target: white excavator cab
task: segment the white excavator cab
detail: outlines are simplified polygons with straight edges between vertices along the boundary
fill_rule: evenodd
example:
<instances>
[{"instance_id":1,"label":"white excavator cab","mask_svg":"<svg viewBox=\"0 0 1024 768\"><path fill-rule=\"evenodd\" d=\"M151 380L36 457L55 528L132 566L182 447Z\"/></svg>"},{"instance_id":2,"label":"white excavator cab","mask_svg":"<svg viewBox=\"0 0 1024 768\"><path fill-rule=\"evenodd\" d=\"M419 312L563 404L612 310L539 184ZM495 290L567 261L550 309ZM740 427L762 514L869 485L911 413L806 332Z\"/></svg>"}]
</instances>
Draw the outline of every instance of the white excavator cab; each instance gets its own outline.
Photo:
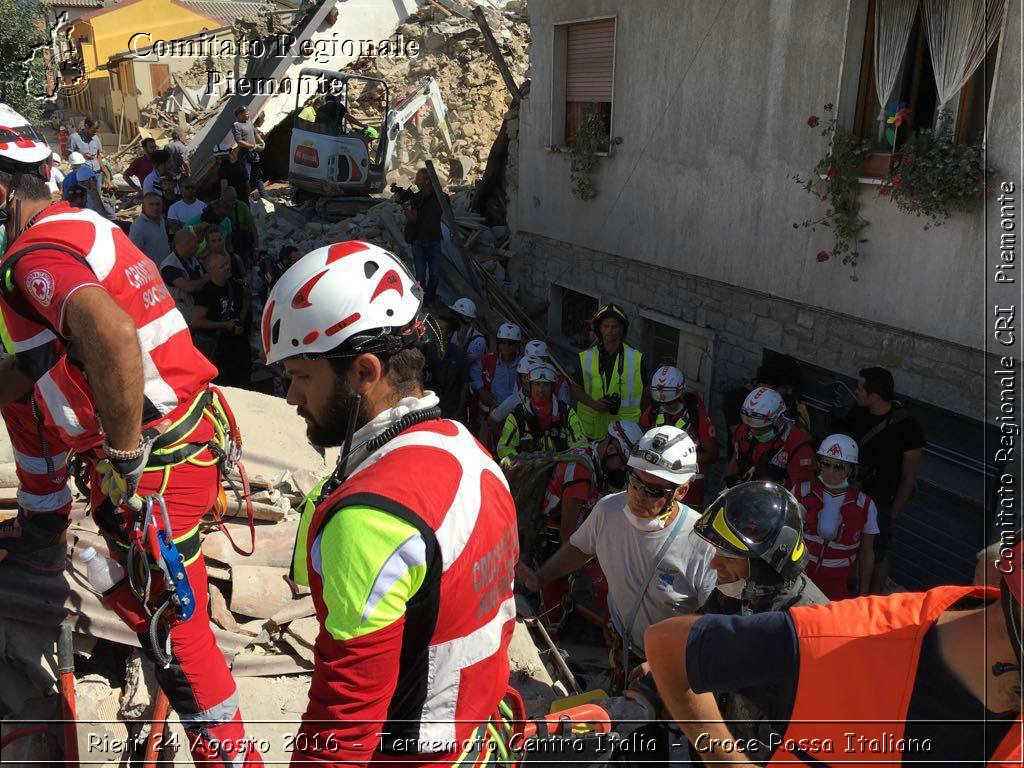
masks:
<instances>
[{"instance_id":1,"label":"white excavator cab","mask_svg":"<svg viewBox=\"0 0 1024 768\"><path fill-rule=\"evenodd\" d=\"M434 78L427 78L392 109L388 87L383 79L356 74L309 68L303 68L298 75L296 102L297 112L291 138L289 180L299 190L320 197L355 196L378 194L383 191L397 140L409 119L426 104L433 109L437 125L450 150L452 142L446 119L446 110ZM354 84L372 87L382 107L379 125L364 121L372 130L360 129L347 118L350 88ZM303 96L312 92L304 84L304 78L315 77L319 87L312 90L321 94L313 121L300 118Z\"/></svg>"}]
</instances>

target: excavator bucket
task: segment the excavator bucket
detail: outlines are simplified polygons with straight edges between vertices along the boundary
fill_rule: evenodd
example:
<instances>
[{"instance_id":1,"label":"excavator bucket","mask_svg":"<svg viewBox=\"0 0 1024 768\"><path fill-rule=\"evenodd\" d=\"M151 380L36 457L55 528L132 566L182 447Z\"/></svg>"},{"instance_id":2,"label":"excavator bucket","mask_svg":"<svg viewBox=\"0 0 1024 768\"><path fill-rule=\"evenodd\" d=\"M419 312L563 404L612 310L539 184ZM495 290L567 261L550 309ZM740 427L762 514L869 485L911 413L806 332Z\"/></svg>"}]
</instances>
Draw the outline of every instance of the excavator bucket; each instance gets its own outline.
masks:
<instances>
[{"instance_id":1,"label":"excavator bucket","mask_svg":"<svg viewBox=\"0 0 1024 768\"><path fill-rule=\"evenodd\" d=\"M455 158L449 161L449 171L448 176L450 181L461 181L466 178L474 166L474 161L470 157L463 155L457 155Z\"/></svg>"}]
</instances>

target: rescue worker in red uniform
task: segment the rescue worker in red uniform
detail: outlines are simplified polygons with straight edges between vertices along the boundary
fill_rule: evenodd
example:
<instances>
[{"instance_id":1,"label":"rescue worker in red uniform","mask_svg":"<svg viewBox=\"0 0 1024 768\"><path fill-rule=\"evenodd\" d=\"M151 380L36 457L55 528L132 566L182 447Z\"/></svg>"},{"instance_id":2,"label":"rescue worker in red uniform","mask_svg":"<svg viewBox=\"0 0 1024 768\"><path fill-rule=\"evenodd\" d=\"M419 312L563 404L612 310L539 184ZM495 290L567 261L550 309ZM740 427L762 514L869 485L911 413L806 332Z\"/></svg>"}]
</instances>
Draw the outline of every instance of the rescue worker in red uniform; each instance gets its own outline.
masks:
<instances>
[{"instance_id":1,"label":"rescue worker in red uniform","mask_svg":"<svg viewBox=\"0 0 1024 768\"><path fill-rule=\"evenodd\" d=\"M17 517L0 522L0 562L25 568L39 574L53 574L63 570L66 562L66 536L72 497L69 482L69 453L56 430L37 421L30 398L14 401L8 400L5 393L0 395L1 413L11 441L19 484ZM21 364L46 370L62 353L55 335L44 327L18 317L0 299L0 338L6 358L0 371L0 380L6 382L21 379L13 368L20 362L15 356L20 349L22 355Z\"/></svg>"},{"instance_id":2,"label":"rescue worker in red uniform","mask_svg":"<svg viewBox=\"0 0 1024 768\"><path fill-rule=\"evenodd\" d=\"M152 261L142 254L119 228L99 215L51 201L38 165L50 154L43 145L23 138L0 143L0 197L6 244L1 265L4 299L16 315L48 328L59 340L65 352L44 371L20 364L5 385L7 395L31 396L43 423L91 466L91 507L115 557L129 559L128 578L105 595L103 600L139 634L143 649L157 658L156 677L185 728L192 756L197 765L259 766L263 762L246 738L235 685L209 625L205 568L199 546L198 523L219 497L222 463L236 460L237 437L222 403L207 386L217 371L194 347L186 325ZM171 550L176 547L187 577L177 579L173 594L158 567L173 561ZM151 520L132 538L140 513L156 509ZM154 603L139 599L146 587ZM30 362L21 349L18 360Z\"/></svg>"},{"instance_id":3,"label":"rescue worker in red uniform","mask_svg":"<svg viewBox=\"0 0 1024 768\"><path fill-rule=\"evenodd\" d=\"M635 422L621 420L610 423L606 439L575 448L572 453L580 458L575 461L563 461L556 464L547 486L540 517L541 528L537 541L535 568L539 567L563 545L567 543L599 499L606 494L625 485L627 478L627 462L631 451L643 436L643 432ZM570 588L569 579L563 577L552 581L541 589L541 614L545 622L552 627L558 625L564 614L560 607ZM607 623L607 586L598 564L594 561L584 568L594 599L595 615L591 617L602 626Z\"/></svg>"},{"instance_id":4,"label":"rescue worker in red uniform","mask_svg":"<svg viewBox=\"0 0 1024 768\"><path fill-rule=\"evenodd\" d=\"M286 398L306 421L309 440L318 446L343 446L339 464L302 516L294 566L296 576L308 581L320 626L307 708L295 744L293 766L311 762L360 766L396 761L415 766L480 765L501 757L505 741L498 713L504 714L509 672L508 648L515 622L513 579L519 552L516 513L503 473L463 424L440 418L437 395L422 390L424 360L419 348L434 325L422 312L422 291L399 259L375 245L351 240L312 251L285 272L273 288L263 313L262 338L268 364L281 363L292 380Z\"/></svg>"},{"instance_id":5,"label":"rescue worker in red uniform","mask_svg":"<svg viewBox=\"0 0 1024 768\"><path fill-rule=\"evenodd\" d=\"M771 388L759 387L751 392L744 402L741 412L742 424L737 428L734 439L732 457L726 469L723 482L727 486L751 480L770 480L791 488L814 477L814 450L811 437L786 416L786 406L781 396Z\"/></svg>"},{"instance_id":6,"label":"rescue worker in red uniform","mask_svg":"<svg viewBox=\"0 0 1024 768\"><path fill-rule=\"evenodd\" d=\"M817 451L818 473L814 480L804 481L792 491L805 510L804 537L810 555L806 572L831 601L850 598L850 581L856 578L860 595L868 595L874 566L874 536L879 532L877 509L872 499L850 483L858 461L857 442L847 435L833 434L824 439Z\"/></svg>"},{"instance_id":7,"label":"rescue worker in red uniform","mask_svg":"<svg viewBox=\"0 0 1024 768\"><path fill-rule=\"evenodd\" d=\"M1024 577L1021 543L1005 549L998 565L1003 577L999 587L941 586L924 592L865 597L748 616L675 617L648 629L646 639L648 657L660 695L705 762L722 761L741 764L845 766L854 765L983 765L1005 767L1022 765L1021 678L1021 614ZM767 690L785 698L785 713L773 719L777 730L770 750L757 750L757 744L738 743L722 719L713 692ZM743 531L731 530L730 534L752 548L758 544Z\"/></svg>"},{"instance_id":8,"label":"rescue worker in red uniform","mask_svg":"<svg viewBox=\"0 0 1024 768\"><path fill-rule=\"evenodd\" d=\"M697 510L703 508L704 486L703 478L709 467L719 458L719 448L715 428L711 421L702 398L699 394L686 388L685 376L681 370L672 366L662 366L655 373L651 381L650 393L653 404L641 414L640 425L643 431L664 425L674 426L687 432L696 446L699 471L692 481L683 503Z\"/></svg>"}]
</instances>

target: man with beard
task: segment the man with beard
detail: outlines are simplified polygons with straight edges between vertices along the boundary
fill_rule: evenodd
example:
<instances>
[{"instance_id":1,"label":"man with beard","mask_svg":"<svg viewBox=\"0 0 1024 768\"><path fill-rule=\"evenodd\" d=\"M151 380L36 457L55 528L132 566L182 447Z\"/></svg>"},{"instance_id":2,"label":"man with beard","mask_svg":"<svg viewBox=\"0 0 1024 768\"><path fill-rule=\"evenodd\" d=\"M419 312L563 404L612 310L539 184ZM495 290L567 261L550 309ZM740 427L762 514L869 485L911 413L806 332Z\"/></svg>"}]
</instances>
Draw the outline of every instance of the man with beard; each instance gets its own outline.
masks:
<instances>
[{"instance_id":1,"label":"man with beard","mask_svg":"<svg viewBox=\"0 0 1024 768\"><path fill-rule=\"evenodd\" d=\"M308 438L319 446L343 446L337 468L303 512L293 564L294 579L309 586L321 629L315 648L310 698L293 754L293 765L309 762L359 765L402 758L404 766L484 765L505 749L493 720L508 690L508 647L514 624L513 577L518 554L516 511L501 471L462 424L441 419L437 395L422 388L424 360L419 348L436 329L422 311L422 291L398 257L372 244L350 241L314 250L285 272L271 291L262 320L262 338L268 365L281 363L291 380L286 398L306 421Z\"/></svg>"}]
</instances>

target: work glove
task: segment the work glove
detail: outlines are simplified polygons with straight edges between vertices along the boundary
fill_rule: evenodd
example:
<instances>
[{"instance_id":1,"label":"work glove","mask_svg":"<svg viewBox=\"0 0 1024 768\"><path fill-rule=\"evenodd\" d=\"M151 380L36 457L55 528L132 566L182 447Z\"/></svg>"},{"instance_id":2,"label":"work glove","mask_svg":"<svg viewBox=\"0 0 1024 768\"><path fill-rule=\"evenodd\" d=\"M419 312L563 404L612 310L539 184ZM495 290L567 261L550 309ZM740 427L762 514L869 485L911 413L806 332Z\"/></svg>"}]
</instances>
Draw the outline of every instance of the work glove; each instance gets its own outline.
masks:
<instances>
[{"instance_id":1,"label":"work glove","mask_svg":"<svg viewBox=\"0 0 1024 768\"><path fill-rule=\"evenodd\" d=\"M363 129L363 133L367 138L372 139L377 139L379 136L379 132L373 127L368 126Z\"/></svg>"},{"instance_id":2,"label":"work glove","mask_svg":"<svg viewBox=\"0 0 1024 768\"><path fill-rule=\"evenodd\" d=\"M121 460L108 457L100 461L96 468L101 480L101 490L112 502L115 506L124 506L136 512L141 511L143 504L143 498L137 494L137 489L149 460L154 440L150 437L143 440L141 455L129 460Z\"/></svg>"}]
</instances>

